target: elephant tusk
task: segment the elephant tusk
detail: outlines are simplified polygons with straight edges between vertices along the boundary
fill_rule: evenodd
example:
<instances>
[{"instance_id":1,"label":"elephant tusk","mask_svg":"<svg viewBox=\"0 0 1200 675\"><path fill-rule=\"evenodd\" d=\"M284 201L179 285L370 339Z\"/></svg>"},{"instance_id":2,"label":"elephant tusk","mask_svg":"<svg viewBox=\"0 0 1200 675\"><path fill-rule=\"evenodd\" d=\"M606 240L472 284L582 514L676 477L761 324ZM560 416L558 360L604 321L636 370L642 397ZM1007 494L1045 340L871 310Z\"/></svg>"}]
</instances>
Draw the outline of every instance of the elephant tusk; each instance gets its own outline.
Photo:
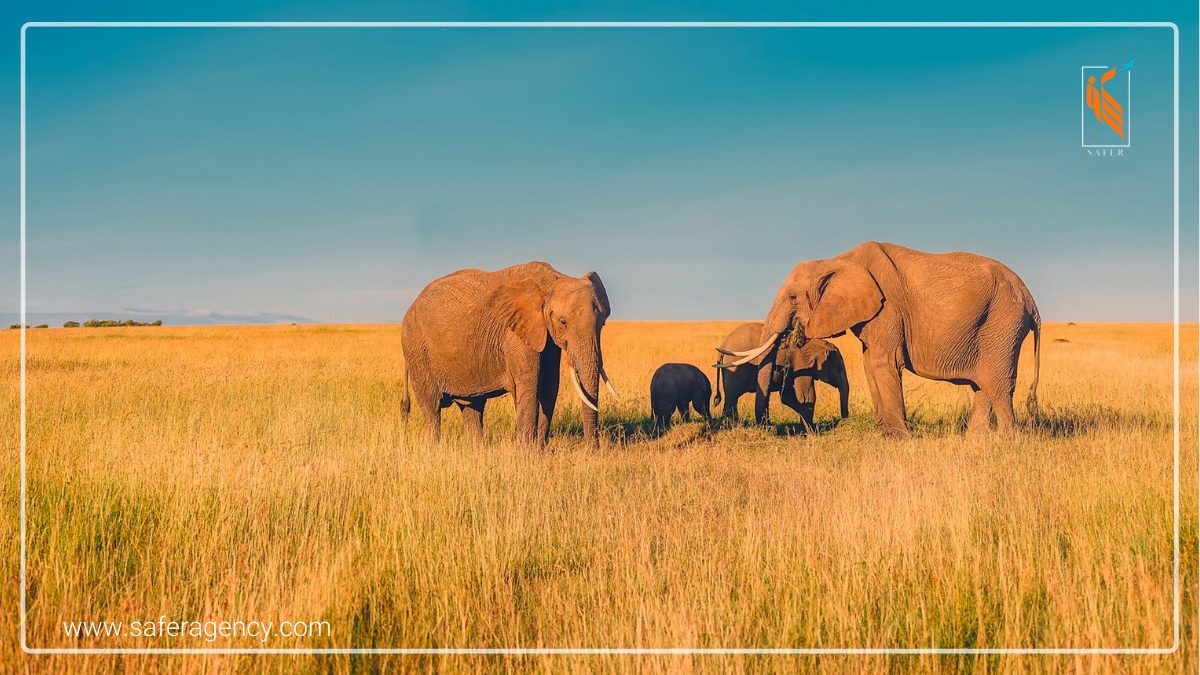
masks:
<instances>
[{"instance_id":1,"label":"elephant tusk","mask_svg":"<svg viewBox=\"0 0 1200 675\"><path fill-rule=\"evenodd\" d=\"M583 390L576 372L574 368L570 366L571 380L577 394L583 403L594 411L599 412L597 406L591 402Z\"/></svg>"},{"instance_id":2,"label":"elephant tusk","mask_svg":"<svg viewBox=\"0 0 1200 675\"><path fill-rule=\"evenodd\" d=\"M743 365L752 361L756 358L756 355L752 354L740 359L723 365L722 367L726 369L733 368Z\"/></svg>"},{"instance_id":3,"label":"elephant tusk","mask_svg":"<svg viewBox=\"0 0 1200 675\"><path fill-rule=\"evenodd\" d=\"M781 333L776 332L760 347L748 350L736 351L730 351L719 347L715 349L720 353L729 356L743 357L748 356L756 357L767 350L776 340Z\"/></svg>"},{"instance_id":4,"label":"elephant tusk","mask_svg":"<svg viewBox=\"0 0 1200 675\"><path fill-rule=\"evenodd\" d=\"M757 358L770 349L774 344L780 333L775 333L769 340L757 349L746 352L742 352L742 358L736 361L731 362L727 364L722 364L717 367L727 368L736 367L747 363Z\"/></svg>"},{"instance_id":5,"label":"elephant tusk","mask_svg":"<svg viewBox=\"0 0 1200 675\"><path fill-rule=\"evenodd\" d=\"M600 373L602 378L607 388L615 399L619 401L621 397L610 382L605 370L601 366Z\"/></svg>"}]
</instances>

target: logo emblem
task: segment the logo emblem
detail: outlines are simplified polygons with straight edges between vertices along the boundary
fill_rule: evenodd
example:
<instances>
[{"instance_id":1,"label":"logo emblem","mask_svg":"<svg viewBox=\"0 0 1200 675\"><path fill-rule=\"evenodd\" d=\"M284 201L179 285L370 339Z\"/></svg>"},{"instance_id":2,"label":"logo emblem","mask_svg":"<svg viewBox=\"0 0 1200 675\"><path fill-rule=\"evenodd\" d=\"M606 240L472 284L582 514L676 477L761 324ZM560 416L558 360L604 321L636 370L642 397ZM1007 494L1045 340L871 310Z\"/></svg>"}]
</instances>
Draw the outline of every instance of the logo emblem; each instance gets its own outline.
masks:
<instances>
[{"instance_id":1,"label":"logo emblem","mask_svg":"<svg viewBox=\"0 0 1200 675\"><path fill-rule=\"evenodd\" d=\"M1081 143L1084 148L1130 148L1131 72L1133 61L1120 66L1083 66L1081 70L1083 82L1083 91L1081 105Z\"/></svg>"}]
</instances>

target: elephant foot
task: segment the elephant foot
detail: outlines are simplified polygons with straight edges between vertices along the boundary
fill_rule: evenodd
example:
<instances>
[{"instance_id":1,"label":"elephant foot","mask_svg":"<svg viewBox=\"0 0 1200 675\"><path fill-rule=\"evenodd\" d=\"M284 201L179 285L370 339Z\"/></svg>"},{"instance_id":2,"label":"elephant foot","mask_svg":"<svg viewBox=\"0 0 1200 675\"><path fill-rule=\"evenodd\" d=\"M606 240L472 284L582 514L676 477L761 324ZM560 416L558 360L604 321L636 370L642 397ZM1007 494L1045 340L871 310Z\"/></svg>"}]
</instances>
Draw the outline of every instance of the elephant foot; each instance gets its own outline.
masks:
<instances>
[{"instance_id":1,"label":"elephant foot","mask_svg":"<svg viewBox=\"0 0 1200 675\"><path fill-rule=\"evenodd\" d=\"M965 431L965 436L969 438L983 438L989 436L991 432L990 424L986 421L981 423L973 419L969 421Z\"/></svg>"},{"instance_id":2,"label":"elephant foot","mask_svg":"<svg viewBox=\"0 0 1200 675\"><path fill-rule=\"evenodd\" d=\"M1018 428L1014 425L999 425L998 423L995 433L998 437L1007 438L1012 437L1018 434Z\"/></svg>"}]
</instances>

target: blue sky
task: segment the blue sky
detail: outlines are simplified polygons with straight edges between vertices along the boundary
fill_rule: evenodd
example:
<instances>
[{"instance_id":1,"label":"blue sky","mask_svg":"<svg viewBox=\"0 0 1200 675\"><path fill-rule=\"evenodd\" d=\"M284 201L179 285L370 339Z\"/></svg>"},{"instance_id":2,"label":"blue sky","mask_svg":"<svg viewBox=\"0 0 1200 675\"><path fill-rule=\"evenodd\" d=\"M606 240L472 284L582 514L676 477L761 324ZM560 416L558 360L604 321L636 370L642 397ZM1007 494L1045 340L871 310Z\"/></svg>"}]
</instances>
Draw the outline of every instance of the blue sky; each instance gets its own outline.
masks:
<instances>
[{"instance_id":1,"label":"blue sky","mask_svg":"<svg viewBox=\"0 0 1200 675\"><path fill-rule=\"evenodd\" d=\"M249 321L263 313L325 321L395 321L424 283L451 270L545 259L569 274L598 270L610 291L616 319L758 318L794 262L838 253L866 239L894 241L928 250L971 250L1001 259L1027 280L1047 320L1169 320L1171 316L1171 31L1161 29L34 29L28 35L28 293L30 313L218 315ZM780 7L715 16L674 9L497 12L473 6L433 15L426 6L371 6L340 14L299 6L220 12L208 4L203 12L167 16L124 7L32 11L18 19L965 19L916 9L910 15L801 16ZM1122 63L1133 59L1132 148L1120 158L1091 158L1079 147L1080 65ZM1195 17L1166 15L1150 5L1120 18L1180 22L1189 63L1181 78L1184 320L1196 318ZM1069 16L987 16L1014 19L1108 19L1109 8L1088 5ZM15 311L16 293L0 295L0 313ZM15 235L2 253L15 255Z\"/></svg>"}]
</instances>

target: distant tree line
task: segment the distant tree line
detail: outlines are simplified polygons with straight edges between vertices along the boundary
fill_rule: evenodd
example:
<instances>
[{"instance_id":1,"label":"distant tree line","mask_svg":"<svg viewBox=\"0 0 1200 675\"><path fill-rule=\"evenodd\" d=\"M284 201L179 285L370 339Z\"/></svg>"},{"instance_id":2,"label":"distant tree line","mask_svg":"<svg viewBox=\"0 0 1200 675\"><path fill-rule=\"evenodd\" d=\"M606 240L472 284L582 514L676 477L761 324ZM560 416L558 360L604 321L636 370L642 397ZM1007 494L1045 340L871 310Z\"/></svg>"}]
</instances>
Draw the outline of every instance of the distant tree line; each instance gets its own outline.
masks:
<instances>
[{"instance_id":1,"label":"distant tree line","mask_svg":"<svg viewBox=\"0 0 1200 675\"><path fill-rule=\"evenodd\" d=\"M82 326L91 328L98 327L117 327L140 326L161 326L163 322L160 319L153 322L141 322L129 319L123 320L105 320L89 319L82 324ZM64 327L72 327L65 324L64 322Z\"/></svg>"},{"instance_id":2,"label":"distant tree line","mask_svg":"<svg viewBox=\"0 0 1200 675\"><path fill-rule=\"evenodd\" d=\"M80 324L78 321L70 320L63 322L63 328L71 328L86 327L90 328L101 327L129 327L152 326L159 326L163 325L162 319L151 322L142 322L130 319L122 320L106 320L90 319ZM48 328L48 324L43 323L36 326L30 326L26 325L26 328ZM20 329L22 325L18 323L9 325L9 329Z\"/></svg>"}]
</instances>

